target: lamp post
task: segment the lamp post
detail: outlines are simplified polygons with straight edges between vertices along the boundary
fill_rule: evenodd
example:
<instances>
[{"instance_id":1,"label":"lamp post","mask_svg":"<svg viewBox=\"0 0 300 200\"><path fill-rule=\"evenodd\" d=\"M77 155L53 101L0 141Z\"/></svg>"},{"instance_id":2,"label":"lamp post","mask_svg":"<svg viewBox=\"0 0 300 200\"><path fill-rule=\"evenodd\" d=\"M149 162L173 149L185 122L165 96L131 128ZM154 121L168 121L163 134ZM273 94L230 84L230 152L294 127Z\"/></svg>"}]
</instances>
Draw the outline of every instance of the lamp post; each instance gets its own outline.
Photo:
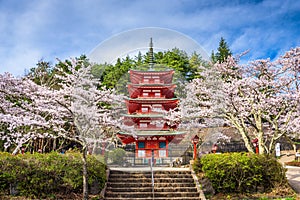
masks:
<instances>
[{"instance_id":1,"label":"lamp post","mask_svg":"<svg viewBox=\"0 0 300 200\"><path fill-rule=\"evenodd\" d=\"M218 148L217 144L214 144L212 147L212 152L215 154L216 153Z\"/></svg>"},{"instance_id":2,"label":"lamp post","mask_svg":"<svg viewBox=\"0 0 300 200\"><path fill-rule=\"evenodd\" d=\"M25 147L22 147L21 149L21 153L24 154L25 152Z\"/></svg>"},{"instance_id":3,"label":"lamp post","mask_svg":"<svg viewBox=\"0 0 300 200\"><path fill-rule=\"evenodd\" d=\"M252 142L254 147L255 147L255 150L256 154L259 154L259 149L258 142L258 138L256 138L251 141Z\"/></svg>"},{"instance_id":4,"label":"lamp post","mask_svg":"<svg viewBox=\"0 0 300 200\"><path fill-rule=\"evenodd\" d=\"M192 139L192 144L193 142L194 148L193 159L195 160L197 156L197 145L199 142L199 138L196 134Z\"/></svg>"}]
</instances>

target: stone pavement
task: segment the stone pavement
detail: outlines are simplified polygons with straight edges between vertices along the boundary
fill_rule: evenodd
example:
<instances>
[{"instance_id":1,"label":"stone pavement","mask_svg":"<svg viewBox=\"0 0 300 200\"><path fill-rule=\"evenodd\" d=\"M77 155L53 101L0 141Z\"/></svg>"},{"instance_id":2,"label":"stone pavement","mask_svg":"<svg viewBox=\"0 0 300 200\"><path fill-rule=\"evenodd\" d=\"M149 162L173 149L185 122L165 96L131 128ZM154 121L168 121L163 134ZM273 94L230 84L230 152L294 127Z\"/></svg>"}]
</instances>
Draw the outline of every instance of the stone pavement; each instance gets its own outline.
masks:
<instances>
[{"instance_id":1,"label":"stone pavement","mask_svg":"<svg viewBox=\"0 0 300 200\"><path fill-rule=\"evenodd\" d=\"M294 189L296 193L300 196L300 167L287 166L286 167L285 162L289 162L294 160L294 155L286 156L288 155L283 155L279 160L283 165L287 169L286 176L291 187Z\"/></svg>"},{"instance_id":2,"label":"stone pavement","mask_svg":"<svg viewBox=\"0 0 300 200\"><path fill-rule=\"evenodd\" d=\"M286 166L287 170L286 175L289 182L289 183L293 189L294 189L297 194L300 194L300 167L298 167Z\"/></svg>"}]
</instances>

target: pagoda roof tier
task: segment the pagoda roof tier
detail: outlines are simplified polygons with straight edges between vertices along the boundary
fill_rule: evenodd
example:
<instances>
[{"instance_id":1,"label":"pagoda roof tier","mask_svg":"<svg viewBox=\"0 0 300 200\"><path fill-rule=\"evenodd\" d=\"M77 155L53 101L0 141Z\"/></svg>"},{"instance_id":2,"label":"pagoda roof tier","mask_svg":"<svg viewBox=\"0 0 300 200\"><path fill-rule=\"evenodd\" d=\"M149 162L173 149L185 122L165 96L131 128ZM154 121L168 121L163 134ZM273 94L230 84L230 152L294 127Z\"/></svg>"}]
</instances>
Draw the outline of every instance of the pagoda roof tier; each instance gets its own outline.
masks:
<instances>
[{"instance_id":1,"label":"pagoda roof tier","mask_svg":"<svg viewBox=\"0 0 300 200\"><path fill-rule=\"evenodd\" d=\"M165 88L171 88L175 87L173 88L177 87L176 84L164 84L152 83L148 83L134 84L130 84L132 83L128 84L128 87L143 88L143 89L146 88L151 88L149 87L154 88L162 89Z\"/></svg>"},{"instance_id":2,"label":"pagoda roof tier","mask_svg":"<svg viewBox=\"0 0 300 200\"><path fill-rule=\"evenodd\" d=\"M142 98L130 99L131 98L125 100L125 101L127 108L128 113L131 114L136 113L147 114L151 113L152 114L159 112L155 106L160 106L160 109L163 111L168 111L177 107L178 105L179 100L174 98L175 99L171 99L155 98L157 99L149 98ZM147 107L146 110L143 110L144 107Z\"/></svg>"},{"instance_id":3,"label":"pagoda roof tier","mask_svg":"<svg viewBox=\"0 0 300 200\"><path fill-rule=\"evenodd\" d=\"M140 103L145 104L154 102L152 103L160 103L164 104L169 103L176 103L180 100L177 98L168 98L170 99L162 98L125 98L125 102L126 101L130 103Z\"/></svg>"},{"instance_id":4,"label":"pagoda roof tier","mask_svg":"<svg viewBox=\"0 0 300 200\"><path fill-rule=\"evenodd\" d=\"M134 126L136 130L171 130L169 129L175 130L177 129L178 123L175 123L171 125L168 124L168 120L164 119L164 115L156 114L157 115L145 114L126 114L128 115L123 115L124 119L123 120L124 125L130 126ZM147 125L146 127L139 127L140 123L144 124L148 124Z\"/></svg>"},{"instance_id":5,"label":"pagoda roof tier","mask_svg":"<svg viewBox=\"0 0 300 200\"><path fill-rule=\"evenodd\" d=\"M176 87L178 87L174 84L158 85L160 84L129 84L127 85L129 94L131 98L136 98L140 97L142 98L155 97L155 93L157 92L161 93L161 97L170 98L174 98L174 93ZM146 94L147 96L144 95Z\"/></svg>"},{"instance_id":6,"label":"pagoda roof tier","mask_svg":"<svg viewBox=\"0 0 300 200\"><path fill-rule=\"evenodd\" d=\"M157 138L163 138L166 140L171 141L177 143L181 141L186 133L186 132L175 131L169 130L164 131L162 130L159 131L155 130L146 130L142 131L136 131L136 135L132 135L132 133L122 132L120 132L117 134L120 139L121 139L123 144L127 144L140 140L148 140L150 139L157 140Z\"/></svg>"},{"instance_id":7,"label":"pagoda roof tier","mask_svg":"<svg viewBox=\"0 0 300 200\"><path fill-rule=\"evenodd\" d=\"M134 135L138 137L153 136L160 136L181 135L187 133L182 131L181 131L165 130L167 131L161 130L160 131L154 130L145 130L141 131L136 131L136 135ZM129 133L123 132L119 132L119 134L126 135L131 134Z\"/></svg>"},{"instance_id":8,"label":"pagoda roof tier","mask_svg":"<svg viewBox=\"0 0 300 200\"><path fill-rule=\"evenodd\" d=\"M122 116L132 118L162 118L165 116L161 114L122 114Z\"/></svg>"},{"instance_id":9,"label":"pagoda roof tier","mask_svg":"<svg viewBox=\"0 0 300 200\"><path fill-rule=\"evenodd\" d=\"M129 73L141 75L159 75L174 74L175 72L175 71L171 69L169 70L154 71L152 70L147 71L143 70L131 70L133 69L129 70Z\"/></svg>"},{"instance_id":10,"label":"pagoda roof tier","mask_svg":"<svg viewBox=\"0 0 300 200\"><path fill-rule=\"evenodd\" d=\"M131 70L129 71L130 77L130 81L135 84L146 83L152 83L167 84L171 84L174 72L174 70L162 71L145 71Z\"/></svg>"}]
</instances>

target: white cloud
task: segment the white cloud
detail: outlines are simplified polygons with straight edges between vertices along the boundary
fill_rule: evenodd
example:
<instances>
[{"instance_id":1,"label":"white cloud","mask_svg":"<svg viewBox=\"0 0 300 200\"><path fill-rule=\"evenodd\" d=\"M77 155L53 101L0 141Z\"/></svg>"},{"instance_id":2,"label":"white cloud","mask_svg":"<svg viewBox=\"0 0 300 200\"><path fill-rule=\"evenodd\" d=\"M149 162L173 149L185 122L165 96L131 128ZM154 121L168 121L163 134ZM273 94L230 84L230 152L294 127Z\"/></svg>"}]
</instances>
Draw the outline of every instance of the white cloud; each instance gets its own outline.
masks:
<instances>
[{"instance_id":1,"label":"white cloud","mask_svg":"<svg viewBox=\"0 0 300 200\"><path fill-rule=\"evenodd\" d=\"M25 69L29 69L30 67L34 67L38 60L42 58L42 56L40 52L36 50L28 48L25 48L20 46L13 49L12 49L10 54L6 59L2 59L1 63L0 64L0 73L9 72L14 74L15 75L24 75L25 71Z\"/></svg>"},{"instance_id":2,"label":"white cloud","mask_svg":"<svg viewBox=\"0 0 300 200\"><path fill-rule=\"evenodd\" d=\"M274 51L283 51L300 44L300 13L300 2L291 0L283 1L266 0L260 1L225 1L221 0L209 1L190 0L182 1L160 0L159 3L145 0L115 0L111 1L101 0L90 0L86 1L76 0L65 1L55 0L31 1L21 0L0 2L0 30L1 34L0 41L0 73L7 71L21 75L25 68L33 67L41 57L53 62L57 56L62 59L74 55L87 54L101 42L118 33L136 28L147 27L158 27L167 28L181 32L194 39L210 54L212 50L217 48L220 37L224 37L233 52L239 53L244 50L251 49L248 58L258 58L275 55Z\"/></svg>"}]
</instances>

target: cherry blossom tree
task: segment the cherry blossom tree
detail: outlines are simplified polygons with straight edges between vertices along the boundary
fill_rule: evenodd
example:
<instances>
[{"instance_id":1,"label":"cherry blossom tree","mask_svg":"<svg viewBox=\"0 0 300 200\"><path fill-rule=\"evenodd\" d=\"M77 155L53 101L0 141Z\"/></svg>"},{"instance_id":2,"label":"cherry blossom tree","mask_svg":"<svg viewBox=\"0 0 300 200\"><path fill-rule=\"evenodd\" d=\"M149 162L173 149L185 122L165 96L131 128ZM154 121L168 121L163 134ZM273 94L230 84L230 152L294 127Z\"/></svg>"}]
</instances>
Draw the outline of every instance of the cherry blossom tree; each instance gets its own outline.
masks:
<instances>
[{"instance_id":1,"label":"cherry blossom tree","mask_svg":"<svg viewBox=\"0 0 300 200\"><path fill-rule=\"evenodd\" d=\"M49 95L47 99L47 108L59 110L56 115L54 113L53 117L58 123L52 124L58 131L58 136L74 141L81 144L82 148L83 172L83 180L84 186L83 190L84 198L88 198L87 175L87 166L86 157L88 148L93 145L95 146L99 143L109 140L110 136L107 130L111 127L117 125L116 121L119 119L114 118L115 109L111 108L120 101L120 97L114 94L114 90L109 90L104 87L98 89L99 81L95 80L90 72L91 72L91 68L83 65L78 68L78 63L76 60L72 60L72 65L66 65L69 69L57 69L60 70L56 77L59 81L60 90L49 89Z\"/></svg>"},{"instance_id":2,"label":"cherry blossom tree","mask_svg":"<svg viewBox=\"0 0 300 200\"><path fill-rule=\"evenodd\" d=\"M0 133L0 137L4 142L4 148L6 149L13 144L13 145L17 146L13 152L15 155L19 150L22 145L33 139L37 138L41 138L50 137L51 133L49 131L45 131L50 128L49 124L45 119L47 114L42 112L41 111L37 104L39 97L38 92L41 88L30 80L21 78L14 78L10 73L6 73L0 76Z\"/></svg>"},{"instance_id":3,"label":"cherry blossom tree","mask_svg":"<svg viewBox=\"0 0 300 200\"><path fill-rule=\"evenodd\" d=\"M225 62L213 65L210 69L204 70L201 75L204 78L194 79L187 87L187 91L192 96L189 101L192 101L185 110L197 115L201 118L205 118L207 123L217 122L228 123L237 128L249 152L253 152L253 145L252 141L256 139L260 154L272 154L275 144L280 138L285 137L293 138L298 137L299 127L300 106L299 101L299 68L300 48L295 48L288 52L277 60L272 62L269 60L257 60L245 65L238 64L238 58L229 57ZM198 105L194 111L193 105Z\"/></svg>"},{"instance_id":4,"label":"cherry blossom tree","mask_svg":"<svg viewBox=\"0 0 300 200\"><path fill-rule=\"evenodd\" d=\"M72 60L71 64L65 65L64 68L57 68L56 79L58 87L53 88L47 84L40 84L38 85L27 78L15 78L9 74L0 75L0 97L1 101L0 108L0 122L1 127L0 132L1 140L5 141L6 148L13 144L17 146L14 153L18 151L22 145L33 139L46 137L53 138L61 137L75 142L81 144L82 148L83 172L83 180L84 186L83 191L85 200L88 198L87 173L87 166L86 157L88 148L104 141L110 140L109 129L114 126L118 126L119 119L117 113L118 109L114 108L121 101L121 97L114 94L114 90L109 90L104 87L99 89L100 83L94 79L90 72L90 67L82 64L76 60Z\"/></svg>"}]
</instances>

